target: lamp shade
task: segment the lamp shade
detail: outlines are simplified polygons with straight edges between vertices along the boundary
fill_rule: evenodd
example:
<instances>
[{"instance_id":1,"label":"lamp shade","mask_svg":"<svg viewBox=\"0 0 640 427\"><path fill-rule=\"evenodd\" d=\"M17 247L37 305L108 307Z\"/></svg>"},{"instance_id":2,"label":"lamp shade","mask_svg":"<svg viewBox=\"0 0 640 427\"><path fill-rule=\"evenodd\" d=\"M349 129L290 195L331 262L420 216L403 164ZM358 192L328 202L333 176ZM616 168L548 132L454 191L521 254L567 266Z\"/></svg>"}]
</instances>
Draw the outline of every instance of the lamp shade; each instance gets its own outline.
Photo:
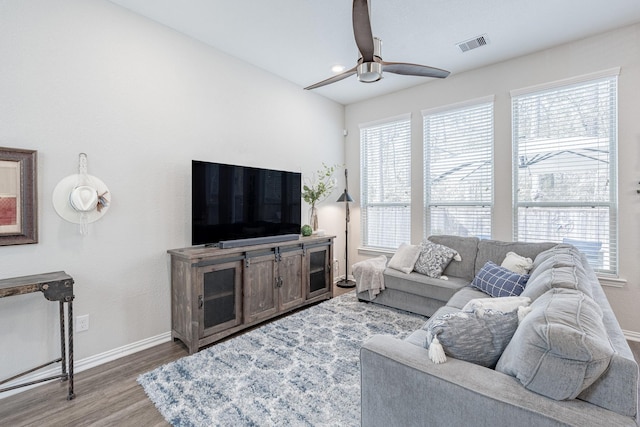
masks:
<instances>
[{"instance_id":1,"label":"lamp shade","mask_svg":"<svg viewBox=\"0 0 640 427\"><path fill-rule=\"evenodd\" d=\"M338 198L337 202L352 202L354 201L352 197L349 194L345 188L344 194L343 192L339 198Z\"/></svg>"}]
</instances>

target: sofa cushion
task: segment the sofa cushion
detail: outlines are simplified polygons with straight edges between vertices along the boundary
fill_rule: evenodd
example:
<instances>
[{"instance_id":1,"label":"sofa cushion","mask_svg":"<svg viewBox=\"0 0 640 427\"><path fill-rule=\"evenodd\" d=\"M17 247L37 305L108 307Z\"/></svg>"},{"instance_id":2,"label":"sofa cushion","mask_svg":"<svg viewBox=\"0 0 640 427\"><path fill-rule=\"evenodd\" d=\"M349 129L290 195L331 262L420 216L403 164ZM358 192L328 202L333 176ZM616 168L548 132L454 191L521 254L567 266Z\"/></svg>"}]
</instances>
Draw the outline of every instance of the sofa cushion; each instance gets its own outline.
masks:
<instances>
[{"instance_id":1,"label":"sofa cushion","mask_svg":"<svg viewBox=\"0 0 640 427\"><path fill-rule=\"evenodd\" d=\"M440 278L447 265L457 256L458 260L460 261L460 255L454 250L446 246L431 242L427 240L420 244L420 254L415 264L414 269L418 273L426 275L433 278Z\"/></svg>"},{"instance_id":2,"label":"sofa cushion","mask_svg":"<svg viewBox=\"0 0 640 427\"><path fill-rule=\"evenodd\" d=\"M514 252L526 258L535 259L540 252L547 250L557 245L556 243L544 242L545 243L522 242L505 242L493 240L481 240L478 244L478 252L475 263L475 274L481 269L487 261L491 261L499 265L503 262L508 252Z\"/></svg>"},{"instance_id":3,"label":"sofa cushion","mask_svg":"<svg viewBox=\"0 0 640 427\"><path fill-rule=\"evenodd\" d=\"M532 268L533 262L531 258L521 256L514 252L508 252L500 265L503 267L508 269L519 274L528 274Z\"/></svg>"},{"instance_id":4,"label":"sofa cushion","mask_svg":"<svg viewBox=\"0 0 640 427\"><path fill-rule=\"evenodd\" d=\"M519 296L524 291L529 275L521 275L503 267L497 265L491 261L487 261L484 267L480 270L472 281L471 286L475 287L493 297Z\"/></svg>"},{"instance_id":5,"label":"sofa cushion","mask_svg":"<svg viewBox=\"0 0 640 427\"><path fill-rule=\"evenodd\" d=\"M475 237L466 237L446 235L433 235L428 237L429 241L449 247L457 251L461 258L461 262L451 262L445 269L443 274L449 277L457 277L465 279L469 282L473 279L475 272L474 268L478 247L479 238Z\"/></svg>"},{"instance_id":6,"label":"sofa cushion","mask_svg":"<svg viewBox=\"0 0 640 427\"><path fill-rule=\"evenodd\" d=\"M592 297L591 288L591 284L587 277L585 272L581 265L565 266L546 268L543 265L536 270L536 274L531 275L521 296L530 297L533 301L551 289L556 288L572 289L580 291Z\"/></svg>"},{"instance_id":7,"label":"sofa cushion","mask_svg":"<svg viewBox=\"0 0 640 427\"><path fill-rule=\"evenodd\" d=\"M454 277L451 277L447 280L433 278L414 272L407 274L388 268L384 272L384 280L386 291L395 290L414 295L425 297L443 302L443 305L461 288L469 284L466 280Z\"/></svg>"},{"instance_id":8,"label":"sofa cushion","mask_svg":"<svg viewBox=\"0 0 640 427\"><path fill-rule=\"evenodd\" d=\"M577 398L634 418L638 413L638 382L639 374L638 365L630 348L625 335L619 324L614 312L593 270L587 261L586 256L582 254L583 263L594 299L603 312L603 321L609 339L614 349L615 353L607 370L599 379L581 393Z\"/></svg>"},{"instance_id":9,"label":"sofa cushion","mask_svg":"<svg viewBox=\"0 0 640 427\"><path fill-rule=\"evenodd\" d=\"M449 307L455 308L460 310L472 299L486 298L488 294L476 288L469 285L462 288L453 295L448 301L446 305Z\"/></svg>"},{"instance_id":10,"label":"sofa cushion","mask_svg":"<svg viewBox=\"0 0 640 427\"><path fill-rule=\"evenodd\" d=\"M494 310L470 311L458 311L437 316L425 325L427 332L426 341L431 355L432 349L429 347L441 345L444 353L455 358L487 367L494 366L516 330L518 323L518 316L517 311L506 313Z\"/></svg>"},{"instance_id":11,"label":"sofa cushion","mask_svg":"<svg viewBox=\"0 0 640 427\"><path fill-rule=\"evenodd\" d=\"M414 331L406 338L405 337L405 341L410 342L410 343L419 347L424 348L426 343L427 331L424 329L418 329Z\"/></svg>"},{"instance_id":12,"label":"sofa cushion","mask_svg":"<svg viewBox=\"0 0 640 427\"><path fill-rule=\"evenodd\" d=\"M530 273L530 280L534 281L539 274L543 274L547 270L558 267L577 267L584 273L584 268L580 252L575 247L568 245L559 245L541 253L534 259L533 267Z\"/></svg>"},{"instance_id":13,"label":"sofa cushion","mask_svg":"<svg viewBox=\"0 0 640 427\"><path fill-rule=\"evenodd\" d=\"M532 273L544 264L546 268L564 266L571 266L582 263L580 253L575 247L565 244L559 244L551 248L540 253L535 257L533 262Z\"/></svg>"},{"instance_id":14,"label":"sofa cushion","mask_svg":"<svg viewBox=\"0 0 640 427\"><path fill-rule=\"evenodd\" d=\"M402 243L389 262L388 267L400 271L407 274L413 271L416 262L420 254L420 246L416 245L411 245L404 243Z\"/></svg>"},{"instance_id":15,"label":"sofa cushion","mask_svg":"<svg viewBox=\"0 0 640 427\"><path fill-rule=\"evenodd\" d=\"M529 390L557 400L574 399L605 372L614 353L602 320L602 311L592 298L576 290L558 288L549 291L532 303L531 311L522 321L497 364L496 370L515 377Z\"/></svg>"}]
</instances>

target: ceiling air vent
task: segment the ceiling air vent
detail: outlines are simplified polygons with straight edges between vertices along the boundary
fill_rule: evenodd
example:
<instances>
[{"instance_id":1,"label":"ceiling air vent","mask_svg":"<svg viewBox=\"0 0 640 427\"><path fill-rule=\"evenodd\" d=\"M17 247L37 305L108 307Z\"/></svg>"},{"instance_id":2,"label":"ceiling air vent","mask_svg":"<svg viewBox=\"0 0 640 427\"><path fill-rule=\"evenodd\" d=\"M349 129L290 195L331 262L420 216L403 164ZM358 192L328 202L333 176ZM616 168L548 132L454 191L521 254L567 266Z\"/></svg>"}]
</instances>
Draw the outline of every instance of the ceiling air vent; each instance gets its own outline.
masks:
<instances>
[{"instance_id":1,"label":"ceiling air vent","mask_svg":"<svg viewBox=\"0 0 640 427\"><path fill-rule=\"evenodd\" d=\"M463 42L456 44L462 52L466 52L488 44L489 40L485 34Z\"/></svg>"}]
</instances>

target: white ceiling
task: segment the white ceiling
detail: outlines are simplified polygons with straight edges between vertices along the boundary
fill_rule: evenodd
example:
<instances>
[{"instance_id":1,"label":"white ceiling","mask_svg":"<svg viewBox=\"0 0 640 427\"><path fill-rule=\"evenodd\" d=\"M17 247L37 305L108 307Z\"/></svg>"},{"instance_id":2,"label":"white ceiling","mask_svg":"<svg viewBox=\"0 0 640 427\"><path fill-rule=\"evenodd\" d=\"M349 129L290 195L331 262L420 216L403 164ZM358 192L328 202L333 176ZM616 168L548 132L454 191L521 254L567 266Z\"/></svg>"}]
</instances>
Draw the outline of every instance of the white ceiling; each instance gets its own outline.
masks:
<instances>
[{"instance_id":1,"label":"white ceiling","mask_svg":"<svg viewBox=\"0 0 640 427\"><path fill-rule=\"evenodd\" d=\"M455 74L522 55L640 21L640 0L370 0L371 22L374 36L383 40L382 56L385 61L410 62L446 69ZM358 55L353 35L350 0L110 0L113 2L299 85L301 89L331 76L333 64L343 64L347 69L355 65ZM344 105L424 83L431 79L386 73L381 81L368 84L358 82L355 76L313 91ZM490 44L462 54L456 44L485 34Z\"/></svg>"}]
</instances>

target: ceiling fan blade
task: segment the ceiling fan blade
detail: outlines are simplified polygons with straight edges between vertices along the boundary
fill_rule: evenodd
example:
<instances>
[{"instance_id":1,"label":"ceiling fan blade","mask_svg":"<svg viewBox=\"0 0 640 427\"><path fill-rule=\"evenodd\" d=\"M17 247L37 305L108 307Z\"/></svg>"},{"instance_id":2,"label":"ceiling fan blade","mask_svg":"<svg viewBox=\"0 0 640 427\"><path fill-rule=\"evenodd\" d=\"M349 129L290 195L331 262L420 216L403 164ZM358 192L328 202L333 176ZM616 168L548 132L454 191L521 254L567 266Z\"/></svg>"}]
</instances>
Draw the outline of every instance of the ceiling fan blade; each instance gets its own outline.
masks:
<instances>
[{"instance_id":1,"label":"ceiling fan blade","mask_svg":"<svg viewBox=\"0 0 640 427\"><path fill-rule=\"evenodd\" d=\"M428 66L408 63L386 62L382 62L384 72L389 72L397 74L438 78L446 78L451 72L444 70Z\"/></svg>"},{"instance_id":2,"label":"ceiling fan blade","mask_svg":"<svg viewBox=\"0 0 640 427\"><path fill-rule=\"evenodd\" d=\"M330 84L337 82L350 76L356 73L356 66L350 69L339 74L309 86L304 88L306 90L310 90Z\"/></svg>"},{"instance_id":3,"label":"ceiling fan blade","mask_svg":"<svg viewBox=\"0 0 640 427\"><path fill-rule=\"evenodd\" d=\"M353 5L353 15L352 17L355 41L359 51L362 56L364 62L372 62L374 54L374 43L369 14L368 4L367 0L354 0Z\"/></svg>"}]
</instances>

